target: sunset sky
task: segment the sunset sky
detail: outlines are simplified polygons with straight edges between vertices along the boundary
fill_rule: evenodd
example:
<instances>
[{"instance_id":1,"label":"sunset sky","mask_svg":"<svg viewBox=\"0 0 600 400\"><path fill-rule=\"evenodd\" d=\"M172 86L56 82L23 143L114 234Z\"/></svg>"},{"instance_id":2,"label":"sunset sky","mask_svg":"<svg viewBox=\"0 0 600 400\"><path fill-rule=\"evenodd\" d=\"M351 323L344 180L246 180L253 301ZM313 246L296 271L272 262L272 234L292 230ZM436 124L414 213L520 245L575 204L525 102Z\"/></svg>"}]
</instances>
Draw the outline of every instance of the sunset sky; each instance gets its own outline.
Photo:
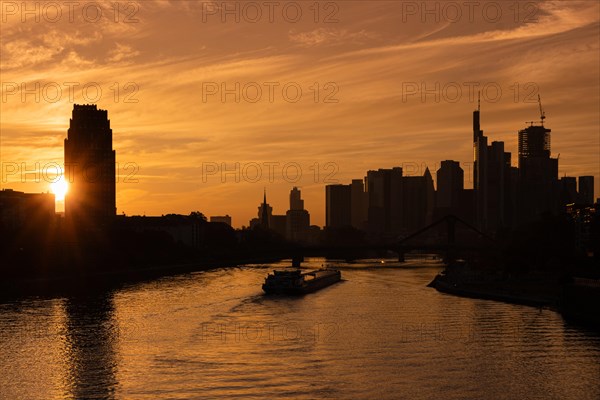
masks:
<instances>
[{"instance_id":1,"label":"sunset sky","mask_svg":"<svg viewBox=\"0 0 600 400\"><path fill-rule=\"evenodd\" d=\"M517 163L517 131L540 118L536 96L540 93L548 127L552 129L552 156L560 154L559 176L595 175L596 197L600 197L600 3L596 1L500 2L403 2L399 1L265 2L134 1L86 3L73 6L63 2L30 2L31 14L23 14L22 2L1 1L0 56L2 91L0 109L2 187L34 193L49 190L50 182L34 173L22 175L23 162L28 171L63 162L63 145L74 103L94 103L109 112L118 164L117 213L156 215L200 211L208 216L230 214L237 228L256 216L265 186L274 214L284 214L289 206L288 193L293 186L300 187L313 224L324 225L325 182L349 183L351 179L364 178L367 170L404 165L407 173L422 173L426 164L434 172L442 159L460 160L469 188L472 157L472 111L477 107L476 92L484 87L481 100L482 128L490 140L503 141ZM239 103L235 100L236 82L239 86ZM223 84L231 92L222 98ZM262 168L262 177L256 178L257 166ZM239 183L233 172L238 162ZM32 93L21 94L22 84ZM94 84L103 90L98 97ZM223 163L230 172L224 176Z\"/></svg>"}]
</instances>

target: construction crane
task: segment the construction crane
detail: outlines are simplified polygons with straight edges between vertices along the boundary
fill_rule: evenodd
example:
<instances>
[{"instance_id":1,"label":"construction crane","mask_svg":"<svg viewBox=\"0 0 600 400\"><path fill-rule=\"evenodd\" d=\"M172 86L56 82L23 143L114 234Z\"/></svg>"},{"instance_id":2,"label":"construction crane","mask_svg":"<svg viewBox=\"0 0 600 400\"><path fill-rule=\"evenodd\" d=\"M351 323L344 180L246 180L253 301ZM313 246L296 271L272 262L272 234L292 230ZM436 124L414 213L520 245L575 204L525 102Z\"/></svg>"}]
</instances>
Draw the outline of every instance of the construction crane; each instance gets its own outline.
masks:
<instances>
[{"instance_id":1,"label":"construction crane","mask_svg":"<svg viewBox=\"0 0 600 400\"><path fill-rule=\"evenodd\" d=\"M543 110L542 106L541 99L540 95L538 93L538 101L540 113L541 124L542 126L544 125L545 113Z\"/></svg>"}]
</instances>

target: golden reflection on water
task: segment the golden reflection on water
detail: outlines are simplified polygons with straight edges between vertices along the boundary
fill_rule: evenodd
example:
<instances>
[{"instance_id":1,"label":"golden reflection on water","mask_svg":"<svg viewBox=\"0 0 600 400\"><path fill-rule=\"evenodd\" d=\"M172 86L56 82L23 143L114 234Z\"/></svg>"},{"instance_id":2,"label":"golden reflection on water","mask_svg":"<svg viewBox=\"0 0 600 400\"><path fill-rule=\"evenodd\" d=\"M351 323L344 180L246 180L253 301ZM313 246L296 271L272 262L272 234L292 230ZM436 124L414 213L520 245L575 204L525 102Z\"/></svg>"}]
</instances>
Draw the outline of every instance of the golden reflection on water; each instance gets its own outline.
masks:
<instances>
[{"instance_id":1,"label":"golden reflection on water","mask_svg":"<svg viewBox=\"0 0 600 400\"><path fill-rule=\"evenodd\" d=\"M548 310L443 295L425 286L440 266L423 264L423 268L382 268L378 262L341 265L344 281L308 296L297 298L263 296L259 286L270 269L259 266L217 270L172 277L130 286L118 290L54 300L26 300L0 305L0 368L1 398L13 399L92 398L217 398L226 396L264 398L375 398L448 399L481 398L508 399L518 397L536 399L559 398L598 399L600 392L597 382L600 378L600 335L564 323L558 314ZM309 260L307 264L319 268L324 260Z\"/></svg>"},{"instance_id":2,"label":"golden reflection on water","mask_svg":"<svg viewBox=\"0 0 600 400\"><path fill-rule=\"evenodd\" d=\"M114 314L114 303L111 293L106 293L66 299L63 303L63 310L65 318L65 336L64 357L69 360L65 383L65 387L70 397L79 399L89 397L90 392L99 398L113 398L118 386L118 382L116 378L117 360L115 349L119 341L119 329Z\"/></svg>"}]
</instances>

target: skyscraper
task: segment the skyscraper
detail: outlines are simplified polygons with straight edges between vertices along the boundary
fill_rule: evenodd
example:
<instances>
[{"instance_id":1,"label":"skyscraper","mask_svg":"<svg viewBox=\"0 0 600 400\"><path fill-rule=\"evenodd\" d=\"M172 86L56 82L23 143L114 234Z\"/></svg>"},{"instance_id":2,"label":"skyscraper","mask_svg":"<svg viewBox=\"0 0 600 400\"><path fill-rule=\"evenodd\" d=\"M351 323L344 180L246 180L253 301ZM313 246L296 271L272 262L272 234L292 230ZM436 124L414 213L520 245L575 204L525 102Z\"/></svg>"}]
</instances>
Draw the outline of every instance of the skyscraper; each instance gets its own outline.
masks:
<instances>
[{"instance_id":1,"label":"skyscraper","mask_svg":"<svg viewBox=\"0 0 600 400\"><path fill-rule=\"evenodd\" d=\"M578 189L580 201L581 203L586 205L590 205L594 203L594 176L579 176Z\"/></svg>"},{"instance_id":2,"label":"skyscraper","mask_svg":"<svg viewBox=\"0 0 600 400\"><path fill-rule=\"evenodd\" d=\"M437 207L446 209L457 216L464 187L464 172L458 161L449 160L441 161L441 165L436 174L437 180Z\"/></svg>"},{"instance_id":3,"label":"skyscraper","mask_svg":"<svg viewBox=\"0 0 600 400\"><path fill-rule=\"evenodd\" d=\"M366 182L368 199L368 230L372 233L378 234L398 232L401 228L402 196L402 176L403 172L401 167L395 167L391 169L386 169L372 170L367 172Z\"/></svg>"},{"instance_id":4,"label":"skyscraper","mask_svg":"<svg viewBox=\"0 0 600 400\"><path fill-rule=\"evenodd\" d=\"M401 196L399 213L400 215L400 227L392 231L395 234L399 233L404 235L411 234L432 222L435 193L432 175L427 167L422 176L406 176L401 178L400 194Z\"/></svg>"},{"instance_id":5,"label":"skyscraper","mask_svg":"<svg viewBox=\"0 0 600 400\"><path fill-rule=\"evenodd\" d=\"M422 176L403 176L403 170L399 166L391 169L380 169L376 171L368 171L366 177L368 200L368 231L372 234L390 237L409 234L431 222L433 215L435 191L432 177L427 167Z\"/></svg>"},{"instance_id":6,"label":"skyscraper","mask_svg":"<svg viewBox=\"0 0 600 400\"><path fill-rule=\"evenodd\" d=\"M542 214L547 212L556 213L559 207L558 159L551 158L550 135L551 130L544 127L543 122L539 125L532 124L518 132L519 160L519 222L526 222L537 219Z\"/></svg>"},{"instance_id":7,"label":"skyscraper","mask_svg":"<svg viewBox=\"0 0 600 400\"><path fill-rule=\"evenodd\" d=\"M335 184L326 186L326 227L337 228L351 226L351 194L350 185Z\"/></svg>"},{"instance_id":8,"label":"skyscraper","mask_svg":"<svg viewBox=\"0 0 600 400\"><path fill-rule=\"evenodd\" d=\"M293 188L290 193L290 210L304 210L304 200L301 199L301 192L297 187L293 187Z\"/></svg>"},{"instance_id":9,"label":"skyscraper","mask_svg":"<svg viewBox=\"0 0 600 400\"><path fill-rule=\"evenodd\" d=\"M506 198L505 193L506 187L506 183L505 175L509 174L511 153L505 153L504 148L504 142L498 141L493 141L487 149L487 183L486 187L487 191L487 229L493 232L501 228L506 226ZM505 163L508 159L508 165Z\"/></svg>"},{"instance_id":10,"label":"skyscraper","mask_svg":"<svg viewBox=\"0 0 600 400\"><path fill-rule=\"evenodd\" d=\"M514 197L516 192L515 171L511 166L511 152L504 152L504 142L495 141L488 145L488 139L480 128L480 108L478 104L478 109L473 112L474 161L473 178L474 185L475 217L476 225L482 230L491 232L515 224L513 215L516 201Z\"/></svg>"},{"instance_id":11,"label":"skyscraper","mask_svg":"<svg viewBox=\"0 0 600 400\"><path fill-rule=\"evenodd\" d=\"M116 214L115 152L112 148L112 132L106 110L97 109L97 105L75 105L73 110L67 137L64 142L65 175L70 188L65 199L65 216L68 221L80 227L95 229L107 224Z\"/></svg>"},{"instance_id":12,"label":"skyscraper","mask_svg":"<svg viewBox=\"0 0 600 400\"><path fill-rule=\"evenodd\" d=\"M577 183L577 179L574 177L569 177L565 176L560 179L559 184L560 188L560 192L559 196L560 200L560 206L565 207L566 205L578 202Z\"/></svg>"},{"instance_id":13,"label":"skyscraper","mask_svg":"<svg viewBox=\"0 0 600 400\"><path fill-rule=\"evenodd\" d=\"M527 164L524 160L532 158L550 158L551 139L550 134L551 130L541 125L536 125L532 124L524 129L523 129L518 132L518 142L519 164L519 168L526 168Z\"/></svg>"},{"instance_id":14,"label":"skyscraper","mask_svg":"<svg viewBox=\"0 0 600 400\"><path fill-rule=\"evenodd\" d=\"M290 208L286 214L286 239L293 241L303 241L307 239L307 237L310 225L310 216L307 210L304 209L304 202L301 198L301 191L295 186L290 193Z\"/></svg>"},{"instance_id":15,"label":"skyscraper","mask_svg":"<svg viewBox=\"0 0 600 400\"><path fill-rule=\"evenodd\" d=\"M351 223L354 228L364 230L366 226L368 215L368 199L363 180L359 179L353 179L350 186L351 194Z\"/></svg>"},{"instance_id":16,"label":"skyscraper","mask_svg":"<svg viewBox=\"0 0 600 400\"><path fill-rule=\"evenodd\" d=\"M483 230L487 229L487 222L488 218L487 211L488 196L487 185L487 137L483 136L483 132L480 126L480 103L478 100L478 108L473 113L473 154L474 158L473 167L473 179L475 202L475 219L479 228Z\"/></svg>"}]
</instances>

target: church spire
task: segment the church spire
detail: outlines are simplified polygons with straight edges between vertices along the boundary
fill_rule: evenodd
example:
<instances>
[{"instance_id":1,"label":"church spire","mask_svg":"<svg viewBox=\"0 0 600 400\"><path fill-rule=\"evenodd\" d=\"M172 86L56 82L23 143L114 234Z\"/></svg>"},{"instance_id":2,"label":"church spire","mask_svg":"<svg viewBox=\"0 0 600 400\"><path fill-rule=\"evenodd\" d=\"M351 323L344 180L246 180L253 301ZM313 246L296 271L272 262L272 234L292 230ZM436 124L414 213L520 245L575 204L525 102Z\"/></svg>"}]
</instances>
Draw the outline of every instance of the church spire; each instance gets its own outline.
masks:
<instances>
[{"instance_id":1,"label":"church spire","mask_svg":"<svg viewBox=\"0 0 600 400\"><path fill-rule=\"evenodd\" d=\"M264 194L262 207L261 214L261 226L266 229L268 229L269 228L268 207L266 196L266 188L264 188Z\"/></svg>"}]
</instances>

